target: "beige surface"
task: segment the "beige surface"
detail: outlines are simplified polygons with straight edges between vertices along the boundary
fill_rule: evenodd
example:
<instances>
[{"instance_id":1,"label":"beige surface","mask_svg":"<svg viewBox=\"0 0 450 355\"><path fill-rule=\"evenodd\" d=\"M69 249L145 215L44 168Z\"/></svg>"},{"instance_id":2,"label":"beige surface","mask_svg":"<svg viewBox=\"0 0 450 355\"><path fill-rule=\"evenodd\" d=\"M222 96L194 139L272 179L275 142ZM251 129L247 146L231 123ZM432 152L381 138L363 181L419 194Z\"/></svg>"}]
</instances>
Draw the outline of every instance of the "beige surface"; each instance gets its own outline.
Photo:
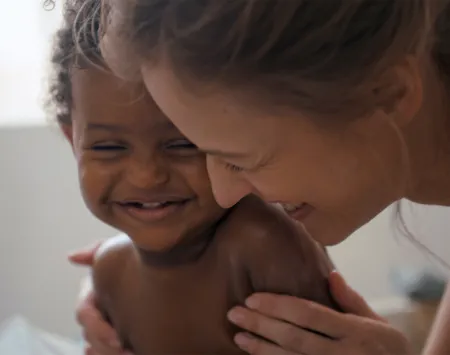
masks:
<instances>
[{"instance_id":1,"label":"beige surface","mask_svg":"<svg viewBox=\"0 0 450 355\"><path fill-rule=\"evenodd\" d=\"M437 310L438 302L423 303L419 303L400 298L392 298L372 304L373 308L381 315L387 319L392 325L403 332L407 337L411 343L416 354L420 354L429 332Z\"/></svg>"}]
</instances>

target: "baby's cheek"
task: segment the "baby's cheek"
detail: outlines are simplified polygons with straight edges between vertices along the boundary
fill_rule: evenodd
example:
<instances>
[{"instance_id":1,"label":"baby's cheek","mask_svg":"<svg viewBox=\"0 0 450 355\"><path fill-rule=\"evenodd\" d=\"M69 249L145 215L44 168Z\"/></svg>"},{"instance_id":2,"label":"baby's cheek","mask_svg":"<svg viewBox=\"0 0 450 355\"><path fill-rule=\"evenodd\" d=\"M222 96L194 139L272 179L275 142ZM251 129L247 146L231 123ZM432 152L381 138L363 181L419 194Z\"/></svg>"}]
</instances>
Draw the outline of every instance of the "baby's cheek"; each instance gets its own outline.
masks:
<instances>
[{"instance_id":1,"label":"baby's cheek","mask_svg":"<svg viewBox=\"0 0 450 355\"><path fill-rule=\"evenodd\" d=\"M210 182L209 177L206 172L207 171L198 171L197 173L192 175L190 178L192 188L194 188L197 195L204 200L209 201L209 200L213 200L215 201L213 194L212 189Z\"/></svg>"},{"instance_id":2,"label":"baby's cheek","mask_svg":"<svg viewBox=\"0 0 450 355\"><path fill-rule=\"evenodd\" d=\"M91 210L98 208L101 203L105 198L105 193L108 189L108 182L109 178L105 171L94 166L97 164L91 162L85 161L83 158L79 163L79 179L81 191L86 204Z\"/></svg>"},{"instance_id":3,"label":"baby's cheek","mask_svg":"<svg viewBox=\"0 0 450 355\"><path fill-rule=\"evenodd\" d=\"M197 193L198 196L202 192L207 189L210 184L206 170L202 161L198 161L193 158L189 158L189 160L183 161L175 161L171 166L173 174L177 175L178 179L188 185L190 189Z\"/></svg>"},{"instance_id":4,"label":"baby's cheek","mask_svg":"<svg viewBox=\"0 0 450 355\"><path fill-rule=\"evenodd\" d=\"M189 173L186 172L185 177L190 185L190 189L194 191L204 211L202 211L210 217L210 219L220 218L219 215L223 213L223 209L218 205L215 199L207 172L205 166L197 166L196 168L190 169Z\"/></svg>"}]
</instances>

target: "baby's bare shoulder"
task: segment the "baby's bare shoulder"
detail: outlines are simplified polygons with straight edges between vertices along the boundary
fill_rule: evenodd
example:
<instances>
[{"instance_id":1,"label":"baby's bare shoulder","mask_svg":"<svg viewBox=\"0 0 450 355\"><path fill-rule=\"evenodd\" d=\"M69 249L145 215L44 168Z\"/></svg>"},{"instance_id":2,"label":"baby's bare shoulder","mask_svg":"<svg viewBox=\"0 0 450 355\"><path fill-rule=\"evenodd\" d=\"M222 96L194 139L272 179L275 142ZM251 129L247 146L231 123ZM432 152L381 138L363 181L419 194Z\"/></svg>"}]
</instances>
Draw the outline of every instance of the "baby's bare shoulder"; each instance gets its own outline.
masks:
<instances>
[{"instance_id":1,"label":"baby's bare shoulder","mask_svg":"<svg viewBox=\"0 0 450 355\"><path fill-rule=\"evenodd\" d=\"M111 267L122 262L125 258L129 257L133 249L133 245L131 240L126 234L122 234L115 237L110 238L103 243L99 248L96 253L94 261L94 267L108 266Z\"/></svg>"},{"instance_id":2,"label":"baby's bare shoulder","mask_svg":"<svg viewBox=\"0 0 450 355\"><path fill-rule=\"evenodd\" d=\"M283 211L277 207L269 204L254 196L248 196L237 205L230 214L227 221L227 231L230 235L229 238L235 242L251 246L264 244L265 245L279 245L283 247L289 247L290 245L299 243L306 233L301 225L293 220Z\"/></svg>"},{"instance_id":3,"label":"baby's bare shoulder","mask_svg":"<svg viewBox=\"0 0 450 355\"><path fill-rule=\"evenodd\" d=\"M233 240L234 250L237 250L241 260L241 264L246 267L254 291L270 292L290 295L315 301L327 306L335 307L328 291L328 276L332 269L332 264L324 250L306 231L301 224L293 220L282 210L274 206L269 205L257 199L251 198L243 201L241 205L237 206L230 218L230 229L228 237ZM236 233L231 234L232 228Z\"/></svg>"},{"instance_id":4,"label":"baby's bare shoulder","mask_svg":"<svg viewBox=\"0 0 450 355\"><path fill-rule=\"evenodd\" d=\"M112 290L115 284L117 285L121 275L125 272L127 268L126 266L134 259L133 252L134 248L131 240L126 235L122 234L107 240L102 244L96 253L93 266L93 276L96 290Z\"/></svg>"}]
</instances>

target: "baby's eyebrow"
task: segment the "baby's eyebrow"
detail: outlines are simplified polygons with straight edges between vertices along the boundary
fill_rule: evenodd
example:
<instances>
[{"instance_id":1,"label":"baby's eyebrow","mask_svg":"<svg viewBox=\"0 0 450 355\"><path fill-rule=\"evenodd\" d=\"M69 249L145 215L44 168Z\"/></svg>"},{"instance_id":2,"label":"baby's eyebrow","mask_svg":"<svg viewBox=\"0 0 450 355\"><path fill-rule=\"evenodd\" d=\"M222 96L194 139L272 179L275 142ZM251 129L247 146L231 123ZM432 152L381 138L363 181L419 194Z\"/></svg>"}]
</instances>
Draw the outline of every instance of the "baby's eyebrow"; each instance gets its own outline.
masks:
<instances>
[{"instance_id":1,"label":"baby's eyebrow","mask_svg":"<svg viewBox=\"0 0 450 355\"><path fill-rule=\"evenodd\" d=\"M169 129L177 130L178 132L178 128L170 121L171 120L165 119L159 123L161 127L163 127Z\"/></svg>"},{"instance_id":2,"label":"baby's eyebrow","mask_svg":"<svg viewBox=\"0 0 450 355\"><path fill-rule=\"evenodd\" d=\"M88 131L89 130L101 130L113 132L124 131L128 130L127 129L126 127L118 125L105 124L99 123L88 123L86 127Z\"/></svg>"}]
</instances>

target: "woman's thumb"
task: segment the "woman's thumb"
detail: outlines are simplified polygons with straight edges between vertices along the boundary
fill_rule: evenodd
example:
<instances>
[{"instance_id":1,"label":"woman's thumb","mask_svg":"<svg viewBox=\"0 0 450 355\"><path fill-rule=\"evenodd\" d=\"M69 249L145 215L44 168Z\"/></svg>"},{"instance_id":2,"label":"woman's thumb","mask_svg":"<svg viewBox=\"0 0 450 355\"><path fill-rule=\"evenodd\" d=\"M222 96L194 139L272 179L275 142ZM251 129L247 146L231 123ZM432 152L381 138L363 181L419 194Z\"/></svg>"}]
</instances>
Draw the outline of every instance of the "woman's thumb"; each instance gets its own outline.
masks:
<instances>
[{"instance_id":1,"label":"woman's thumb","mask_svg":"<svg viewBox=\"0 0 450 355\"><path fill-rule=\"evenodd\" d=\"M329 281L330 286L330 290L334 299L342 309L344 312L360 316L382 321L383 319L372 310L363 297L350 287L339 272L333 271L330 276Z\"/></svg>"},{"instance_id":2,"label":"woman's thumb","mask_svg":"<svg viewBox=\"0 0 450 355\"><path fill-rule=\"evenodd\" d=\"M68 257L69 261L75 264L83 266L92 266L94 262L94 258L97 251L100 246L101 246L102 242L97 242L96 244L88 248L80 250L74 252L69 254Z\"/></svg>"}]
</instances>

